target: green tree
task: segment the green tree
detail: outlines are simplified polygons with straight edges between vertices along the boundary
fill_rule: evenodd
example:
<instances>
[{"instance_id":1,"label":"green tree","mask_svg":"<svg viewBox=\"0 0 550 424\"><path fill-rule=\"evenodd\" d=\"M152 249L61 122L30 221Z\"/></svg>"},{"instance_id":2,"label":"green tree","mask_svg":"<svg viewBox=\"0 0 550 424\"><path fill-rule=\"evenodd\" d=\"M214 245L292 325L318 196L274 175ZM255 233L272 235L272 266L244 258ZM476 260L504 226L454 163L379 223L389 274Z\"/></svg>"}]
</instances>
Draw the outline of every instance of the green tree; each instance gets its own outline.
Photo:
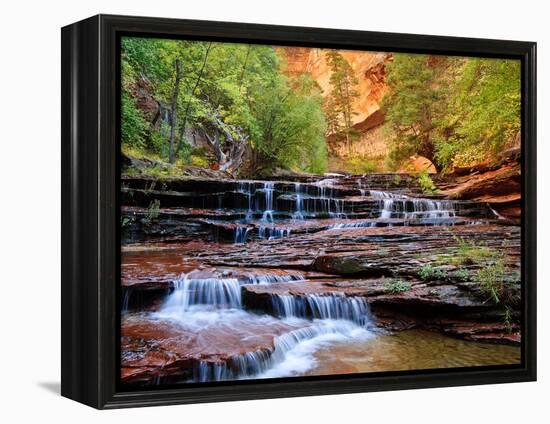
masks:
<instances>
[{"instance_id":1,"label":"green tree","mask_svg":"<svg viewBox=\"0 0 550 424\"><path fill-rule=\"evenodd\" d=\"M282 71L284 64L274 48L270 46L176 40L161 40L131 38L122 40L123 78L129 82L123 88L124 107L136 116L126 113L123 143L129 145L133 143L173 163L178 159L186 160L197 140L208 145L209 158L217 163L221 170L236 172L242 169L240 165L245 158L254 157L253 167L281 167L290 169L324 171L326 164L326 149L324 137L325 124L319 87L310 79L305 77L294 79L286 77ZM142 76L151 82L152 94L160 105L162 122L144 122L149 125L150 141L144 141L145 136L140 135L144 130L141 125L134 126L139 113L133 98L132 84Z\"/></svg>"},{"instance_id":2,"label":"green tree","mask_svg":"<svg viewBox=\"0 0 550 424\"><path fill-rule=\"evenodd\" d=\"M381 104L386 111L386 127L390 133L390 143L389 162L397 167L414 153L428 158L438 170L449 169L456 165L464 166L491 160L502 150L513 145L518 138L520 127L520 70L519 61L498 59L470 58L459 58L405 54L395 54L393 62L387 65L388 76L387 81L389 88Z\"/></svg>"},{"instance_id":3,"label":"green tree","mask_svg":"<svg viewBox=\"0 0 550 424\"><path fill-rule=\"evenodd\" d=\"M122 65L126 68L126 72L123 71L121 101L121 129L122 143L132 147L143 148L145 147L149 129L149 125L142 112L137 106L135 99L131 94L133 90L134 75L126 63Z\"/></svg>"},{"instance_id":4,"label":"green tree","mask_svg":"<svg viewBox=\"0 0 550 424\"><path fill-rule=\"evenodd\" d=\"M442 140L438 145L437 160L448 168L454 165L467 165L496 158L501 151L512 146L519 140L521 108L521 87L520 64L518 60L501 59L469 58L461 63L456 81L451 88L449 96L449 106L443 122L443 127L452 130L443 135Z\"/></svg>"},{"instance_id":5,"label":"green tree","mask_svg":"<svg viewBox=\"0 0 550 424\"><path fill-rule=\"evenodd\" d=\"M330 79L331 91L327 100L325 110L328 117L329 128L333 131L336 136L344 138L349 149L351 152L352 143L356 134L353 128L353 117L355 114L353 110L353 102L359 95L355 88L358 83L352 68L345 58L336 50L329 50L325 56L331 72Z\"/></svg>"},{"instance_id":6,"label":"green tree","mask_svg":"<svg viewBox=\"0 0 550 424\"><path fill-rule=\"evenodd\" d=\"M436 150L434 133L438 127L437 123L444 110L444 96L439 79L445 60L430 63L431 57L427 55L403 54L394 54L393 62L387 65L388 79L387 77L388 91L384 97L382 106L386 111L386 121L393 134L391 145L390 157L394 162L399 163L414 154L418 154L432 161L437 168L441 168L436 160Z\"/></svg>"},{"instance_id":7,"label":"green tree","mask_svg":"<svg viewBox=\"0 0 550 424\"><path fill-rule=\"evenodd\" d=\"M324 135L325 131L325 122L322 107L322 99L319 88L312 79L304 75L292 80L282 75L274 75L269 85L265 85L254 101L253 112L257 119L257 136L254 141L254 148L257 153L255 162L258 167L270 170L275 167L320 173L326 171L327 155Z\"/></svg>"}]
</instances>

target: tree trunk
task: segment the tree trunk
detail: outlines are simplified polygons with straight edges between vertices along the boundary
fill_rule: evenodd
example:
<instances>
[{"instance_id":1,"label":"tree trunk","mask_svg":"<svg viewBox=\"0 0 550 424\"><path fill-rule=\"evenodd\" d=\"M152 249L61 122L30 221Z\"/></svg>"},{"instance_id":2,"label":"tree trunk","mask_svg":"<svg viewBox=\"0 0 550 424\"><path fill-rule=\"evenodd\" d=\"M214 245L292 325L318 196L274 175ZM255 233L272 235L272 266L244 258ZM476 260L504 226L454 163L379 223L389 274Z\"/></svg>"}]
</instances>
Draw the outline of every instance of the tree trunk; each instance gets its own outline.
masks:
<instances>
[{"instance_id":1,"label":"tree trunk","mask_svg":"<svg viewBox=\"0 0 550 424\"><path fill-rule=\"evenodd\" d=\"M423 137L421 148L417 153L430 160L436 169L437 172L441 172L442 168L437 162L435 158L435 146L434 146L429 133L426 133Z\"/></svg>"},{"instance_id":2,"label":"tree trunk","mask_svg":"<svg viewBox=\"0 0 550 424\"><path fill-rule=\"evenodd\" d=\"M171 120L170 137L169 144L170 142L169 153L169 161L172 165L175 161L175 146L176 140L177 118L177 105L180 87L181 75L181 71L180 60L176 59L174 64L175 72L175 79L174 86L172 94L171 103Z\"/></svg>"}]
</instances>

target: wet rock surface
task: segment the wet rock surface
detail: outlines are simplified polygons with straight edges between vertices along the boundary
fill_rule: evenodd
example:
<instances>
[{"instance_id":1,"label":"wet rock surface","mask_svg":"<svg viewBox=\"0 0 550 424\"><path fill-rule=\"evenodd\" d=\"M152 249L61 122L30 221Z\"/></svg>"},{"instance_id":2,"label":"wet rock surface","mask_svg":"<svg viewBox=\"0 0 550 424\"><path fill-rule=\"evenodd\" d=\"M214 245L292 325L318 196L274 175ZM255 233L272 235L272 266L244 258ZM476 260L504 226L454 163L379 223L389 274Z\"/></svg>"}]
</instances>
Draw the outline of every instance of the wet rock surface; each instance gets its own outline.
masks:
<instances>
[{"instance_id":1,"label":"wet rock surface","mask_svg":"<svg viewBox=\"0 0 550 424\"><path fill-rule=\"evenodd\" d=\"M511 179L501 169L483 172L478 179L461 180L462 176L441 182L443 192L428 196L421 194L414 176L387 174L319 177L305 176L243 181L197 177L156 179L136 177L123 177L122 238L122 382L129 384L153 384L208 381L308 374L317 368L315 357L299 348L306 339L322 348L329 340L337 344L349 339L361 344L378 331L396 332L416 327L471 341L516 345L520 344L520 227L494 210L496 196L507 196L516 188L502 183ZM286 361L298 352L308 358L306 368L288 366ZM488 177L486 172L498 172L502 179Z\"/></svg>"}]
</instances>

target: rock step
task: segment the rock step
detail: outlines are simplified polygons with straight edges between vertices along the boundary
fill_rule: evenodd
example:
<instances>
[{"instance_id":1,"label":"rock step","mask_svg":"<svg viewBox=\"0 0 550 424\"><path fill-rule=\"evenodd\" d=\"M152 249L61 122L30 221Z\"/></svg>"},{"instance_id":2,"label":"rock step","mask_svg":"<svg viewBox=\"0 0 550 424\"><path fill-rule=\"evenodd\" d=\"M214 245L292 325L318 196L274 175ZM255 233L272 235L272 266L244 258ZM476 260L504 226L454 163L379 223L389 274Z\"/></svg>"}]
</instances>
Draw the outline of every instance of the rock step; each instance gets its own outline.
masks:
<instances>
[{"instance_id":1,"label":"rock step","mask_svg":"<svg viewBox=\"0 0 550 424\"><path fill-rule=\"evenodd\" d=\"M122 202L124 206L147 207L154 201L159 201L161 208L200 209L235 209L257 211L271 210L285 212L300 212L302 216L320 218L336 215L360 213L369 215L373 218L378 217L383 209L389 207L389 211L396 214L430 212L436 213L446 211L451 211L460 216L474 216L482 218L496 217L486 204L469 201L435 201L427 199L414 198L400 199L382 199L370 196L326 197L316 197L308 195L286 194L272 190L269 200L265 191L259 191L253 196L238 191L210 193L182 192L134 189L122 189Z\"/></svg>"},{"instance_id":2,"label":"rock step","mask_svg":"<svg viewBox=\"0 0 550 424\"><path fill-rule=\"evenodd\" d=\"M232 266L298 268L348 275L357 274L366 274L391 275L395 273L415 276L422 266L435 263L452 263L459 254L461 243L466 243L495 252L502 252L514 270L519 270L520 256L520 227L489 224L472 226L422 227L405 226L396 231L392 228L354 228L317 232L312 234L300 235L273 241L257 241L253 246L208 248L196 250L192 253L210 264ZM475 263L462 265L474 267Z\"/></svg>"}]
</instances>

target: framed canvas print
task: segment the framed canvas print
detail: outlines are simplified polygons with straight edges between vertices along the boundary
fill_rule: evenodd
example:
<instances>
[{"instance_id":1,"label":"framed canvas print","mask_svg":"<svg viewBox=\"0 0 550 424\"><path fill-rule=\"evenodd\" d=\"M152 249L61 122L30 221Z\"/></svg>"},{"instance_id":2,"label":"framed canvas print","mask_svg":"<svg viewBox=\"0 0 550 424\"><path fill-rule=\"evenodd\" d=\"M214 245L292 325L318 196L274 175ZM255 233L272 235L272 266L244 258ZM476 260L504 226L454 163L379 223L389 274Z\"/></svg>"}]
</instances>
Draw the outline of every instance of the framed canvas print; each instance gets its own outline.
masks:
<instances>
[{"instance_id":1,"label":"framed canvas print","mask_svg":"<svg viewBox=\"0 0 550 424\"><path fill-rule=\"evenodd\" d=\"M107 408L525 381L536 379L536 294L535 43L198 21L99 15L62 28L62 395L97 408Z\"/></svg>"}]
</instances>

